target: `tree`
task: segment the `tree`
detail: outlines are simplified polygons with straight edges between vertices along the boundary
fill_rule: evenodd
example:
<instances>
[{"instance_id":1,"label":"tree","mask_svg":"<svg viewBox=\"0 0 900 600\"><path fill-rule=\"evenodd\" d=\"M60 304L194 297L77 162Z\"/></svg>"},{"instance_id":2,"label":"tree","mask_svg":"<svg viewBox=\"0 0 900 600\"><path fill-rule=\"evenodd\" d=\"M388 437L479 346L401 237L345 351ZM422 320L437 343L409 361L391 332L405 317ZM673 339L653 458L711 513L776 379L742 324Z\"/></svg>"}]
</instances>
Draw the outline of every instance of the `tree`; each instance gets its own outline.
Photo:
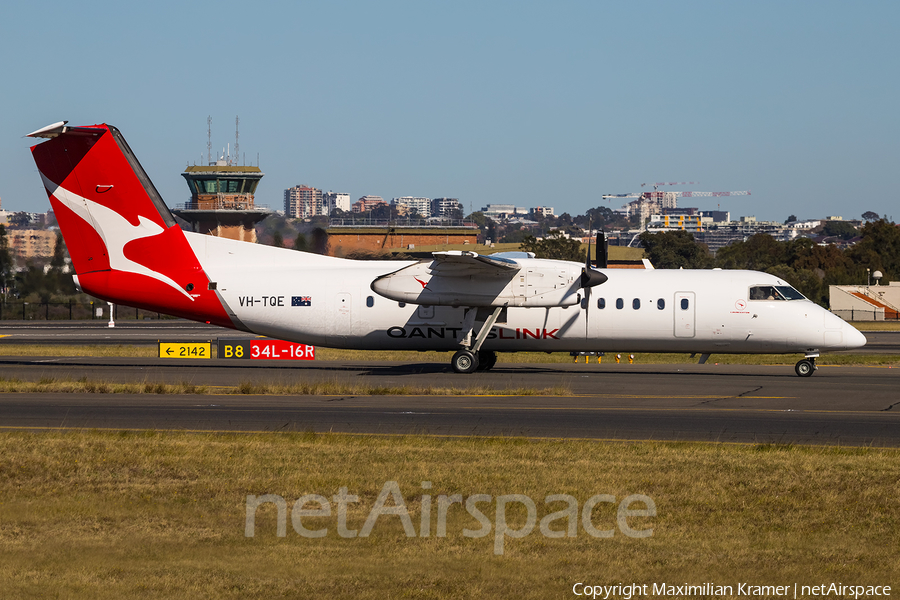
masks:
<instances>
[{"instance_id":1,"label":"tree","mask_svg":"<svg viewBox=\"0 0 900 600\"><path fill-rule=\"evenodd\" d=\"M884 276L883 283L887 283L894 280L900 279L900 229L895 224L884 219L866 223L859 232L862 237L860 242L848 249L846 255L853 263L856 268L852 274L856 281L864 280L865 269L881 270Z\"/></svg>"},{"instance_id":2,"label":"tree","mask_svg":"<svg viewBox=\"0 0 900 600\"><path fill-rule=\"evenodd\" d=\"M706 245L695 242L693 234L685 231L679 230L654 233L644 231L639 238L651 263L655 268L666 269L675 269L680 268L699 269L710 268L713 262Z\"/></svg>"},{"instance_id":3,"label":"tree","mask_svg":"<svg viewBox=\"0 0 900 600\"><path fill-rule=\"evenodd\" d=\"M328 253L329 245L328 235L325 229L321 227L315 227L311 233L312 239L311 249L313 253L324 255Z\"/></svg>"},{"instance_id":4,"label":"tree","mask_svg":"<svg viewBox=\"0 0 900 600\"><path fill-rule=\"evenodd\" d=\"M67 253L63 237L61 233L57 232L53 254L51 258L50 265L53 268L62 271L65 265L65 257Z\"/></svg>"},{"instance_id":5,"label":"tree","mask_svg":"<svg viewBox=\"0 0 900 600\"><path fill-rule=\"evenodd\" d=\"M858 233L857 229L850 223L843 221L827 221L823 228L823 235L830 236L839 237L844 240L850 239L856 236Z\"/></svg>"},{"instance_id":6,"label":"tree","mask_svg":"<svg viewBox=\"0 0 900 600\"><path fill-rule=\"evenodd\" d=\"M507 229L499 241L502 243L523 243L527 237L531 235L525 230L520 227L518 228L511 228Z\"/></svg>"},{"instance_id":7,"label":"tree","mask_svg":"<svg viewBox=\"0 0 900 600\"><path fill-rule=\"evenodd\" d=\"M727 269L743 269L764 271L773 266L784 263L785 247L768 234L760 233L749 237L746 241L733 243L718 250L716 254L716 266Z\"/></svg>"},{"instance_id":8,"label":"tree","mask_svg":"<svg viewBox=\"0 0 900 600\"><path fill-rule=\"evenodd\" d=\"M279 231L275 231L273 234L273 239L272 244L274 247L283 248L284 246L283 234Z\"/></svg>"},{"instance_id":9,"label":"tree","mask_svg":"<svg viewBox=\"0 0 900 600\"><path fill-rule=\"evenodd\" d=\"M879 215L876 213L872 211L867 211L861 214L862 218L863 219L867 221L876 221L879 219Z\"/></svg>"},{"instance_id":10,"label":"tree","mask_svg":"<svg viewBox=\"0 0 900 600\"><path fill-rule=\"evenodd\" d=\"M387 204L379 204L371 209L371 215L372 219L381 220L389 220L396 217L396 209Z\"/></svg>"},{"instance_id":11,"label":"tree","mask_svg":"<svg viewBox=\"0 0 900 600\"><path fill-rule=\"evenodd\" d=\"M787 217L784 223L787 224L792 222L796 222L798 220L796 215L792 214Z\"/></svg>"},{"instance_id":12,"label":"tree","mask_svg":"<svg viewBox=\"0 0 900 600\"><path fill-rule=\"evenodd\" d=\"M306 236L302 233L298 233L294 245L294 250L306 252L308 251L308 244Z\"/></svg>"},{"instance_id":13,"label":"tree","mask_svg":"<svg viewBox=\"0 0 900 600\"><path fill-rule=\"evenodd\" d=\"M565 238L561 231L553 231L540 241L530 234L526 234L525 238L520 245L520 250L527 252L533 252L537 258L542 258L580 262L584 262L586 257L581 248L581 242L576 239Z\"/></svg>"},{"instance_id":14,"label":"tree","mask_svg":"<svg viewBox=\"0 0 900 600\"><path fill-rule=\"evenodd\" d=\"M8 216L8 222L11 227L16 228L24 228L28 226L30 222L30 219L28 214L24 212L16 212Z\"/></svg>"},{"instance_id":15,"label":"tree","mask_svg":"<svg viewBox=\"0 0 900 600\"><path fill-rule=\"evenodd\" d=\"M50 271L45 272L42 266L33 264L29 264L24 270L19 272L16 276L17 289L20 295L24 298L36 299L42 303L47 303L57 291L57 279L53 276Z\"/></svg>"},{"instance_id":16,"label":"tree","mask_svg":"<svg viewBox=\"0 0 900 600\"><path fill-rule=\"evenodd\" d=\"M61 233L57 232L54 250L50 263L50 269L45 273L49 280L48 287L54 288L54 293L64 295L70 295L75 293L75 286L72 278L64 272L66 261L67 251L63 237Z\"/></svg>"}]
</instances>

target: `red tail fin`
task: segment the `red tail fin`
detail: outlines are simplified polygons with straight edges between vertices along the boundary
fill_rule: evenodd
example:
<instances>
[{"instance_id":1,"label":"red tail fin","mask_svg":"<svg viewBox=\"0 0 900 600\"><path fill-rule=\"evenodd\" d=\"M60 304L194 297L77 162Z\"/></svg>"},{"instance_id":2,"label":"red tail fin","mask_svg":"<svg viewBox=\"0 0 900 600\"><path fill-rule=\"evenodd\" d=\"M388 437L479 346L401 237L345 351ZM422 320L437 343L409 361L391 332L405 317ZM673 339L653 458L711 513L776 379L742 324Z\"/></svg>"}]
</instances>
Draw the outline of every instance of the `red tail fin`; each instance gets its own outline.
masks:
<instances>
[{"instance_id":1,"label":"red tail fin","mask_svg":"<svg viewBox=\"0 0 900 600\"><path fill-rule=\"evenodd\" d=\"M52 138L31 148L75 268L79 286L86 292L106 300L234 328L182 231L119 131L106 124L71 128L59 123L29 135Z\"/></svg>"}]
</instances>

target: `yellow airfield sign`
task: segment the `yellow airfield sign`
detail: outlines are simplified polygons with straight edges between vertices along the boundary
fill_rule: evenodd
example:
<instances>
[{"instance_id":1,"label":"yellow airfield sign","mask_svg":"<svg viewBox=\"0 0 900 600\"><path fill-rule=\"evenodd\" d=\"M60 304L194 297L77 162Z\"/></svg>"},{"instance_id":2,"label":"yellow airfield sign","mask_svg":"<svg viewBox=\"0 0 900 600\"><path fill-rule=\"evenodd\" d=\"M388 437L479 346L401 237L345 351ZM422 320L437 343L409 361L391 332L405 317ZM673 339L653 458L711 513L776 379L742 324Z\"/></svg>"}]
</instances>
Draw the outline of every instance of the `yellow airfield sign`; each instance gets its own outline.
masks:
<instances>
[{"instance_id":1,"label":"yellow airfield sign","mask_svg":"<svg viewBox=\"0 0 900 600\"><path fill-rule=\"evenodd\" d=\"M180 358L207 359L211 358L211 343L208 342L202 343L159 342L159 358Z\"/></svg>"}]
</instances>

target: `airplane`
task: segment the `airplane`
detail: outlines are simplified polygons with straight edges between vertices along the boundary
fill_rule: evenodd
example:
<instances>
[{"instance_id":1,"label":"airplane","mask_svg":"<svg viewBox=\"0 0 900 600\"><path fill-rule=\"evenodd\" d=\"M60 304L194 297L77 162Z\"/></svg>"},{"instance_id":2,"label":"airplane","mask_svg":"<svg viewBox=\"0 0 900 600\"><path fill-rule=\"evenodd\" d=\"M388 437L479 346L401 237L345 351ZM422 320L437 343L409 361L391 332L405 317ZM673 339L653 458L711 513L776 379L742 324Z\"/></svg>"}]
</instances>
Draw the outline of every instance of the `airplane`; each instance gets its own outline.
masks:
<instances>
[{"instance_id":1,"label":"airplane","mask_svg":"<svg viewBox=\"0 0 900 600\"><path fill-rule=\"evenodd\" d=\"M857 329L806 298L782 279L762 272L731 270L609 270L575 262L534 258L533 254L518 252L483 255L467 251L435 252L429 261L359 261L237 241L186 231L180 227L118 129L106 124L72 127L62 120L27 135L47 139L30 148L70 255L78 289L100 299L283 340L334 348L374 350L431 350L452 352L451 367L460 374L492 369L500 351L698 353L702 364L714 353L803 353L794 370L802 377L813 375L820 352L861 348L867 341Z\"/></svg>"}]
</instances>

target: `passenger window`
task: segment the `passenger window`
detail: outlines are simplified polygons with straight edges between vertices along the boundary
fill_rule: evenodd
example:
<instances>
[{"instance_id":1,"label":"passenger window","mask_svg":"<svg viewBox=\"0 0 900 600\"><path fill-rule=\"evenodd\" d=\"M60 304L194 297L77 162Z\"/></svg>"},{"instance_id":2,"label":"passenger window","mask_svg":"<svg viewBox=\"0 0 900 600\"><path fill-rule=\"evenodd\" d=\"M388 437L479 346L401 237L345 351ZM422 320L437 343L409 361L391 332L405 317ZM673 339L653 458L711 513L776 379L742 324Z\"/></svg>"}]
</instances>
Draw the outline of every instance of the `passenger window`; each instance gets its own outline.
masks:
<instances>
[{"instance_id":1,"label":"passenger window","mask_svg":"<svg viewBox=\"0 0 900 600\"><path fill-rule=\"evenodd\" d=\"M624 302L622 298L618 298L616 301L616 308L618 309L622 309L624 306Z\"/></svg>"},{"instance_id":2,"label":"passenger window","mask_svg":"<svg viewBox=\"0 0 900 600\"><path fill-rule=\"evenodd\" d=\"M599 298L597 304L599 309L605 309L606 304L605 299L606 298Z\"/></svg>"},{"instance_id":3,"label":"passenger window","mask_svg":"<svg viewBox=\"0 0 900 600\"><path fill-rule=\"evenodd\" d=\"M660 310L664 310L665 308L665 300L661 298L662 299L658 299L657 304L658 309Z\"/></svg>"},{"instance_id":4,"label":"passenger window","mask_svg":"<svg viewBox=\"0 0 900 600\"><path fill-rule=\"evenodd\" d=\"M680 304L682 310L687 310L689 307L689 300L686 298L682 298Z\"/></svg>"},{"instance_id":5,"label":"passenger window","mask_svg":"<svg viewBox=\"0 0 900 600\"><path fill-rule=\"evenodd\" d=\"M636 299L638 298L634 299L632 305L634 307L632 308L636 310L640 309L641 303L640 299Z\"/></svg>"},{"instance_id":6,"label":"passenger window","mask_svg":"<svg viewBox=\"0 0 900 600\"><path fill-rule=\"evenodd\" d=\"M374 306L374 297L372 296L368 296L366 300L366 306L370 308Z\"/></svg>"}]
</instances>

